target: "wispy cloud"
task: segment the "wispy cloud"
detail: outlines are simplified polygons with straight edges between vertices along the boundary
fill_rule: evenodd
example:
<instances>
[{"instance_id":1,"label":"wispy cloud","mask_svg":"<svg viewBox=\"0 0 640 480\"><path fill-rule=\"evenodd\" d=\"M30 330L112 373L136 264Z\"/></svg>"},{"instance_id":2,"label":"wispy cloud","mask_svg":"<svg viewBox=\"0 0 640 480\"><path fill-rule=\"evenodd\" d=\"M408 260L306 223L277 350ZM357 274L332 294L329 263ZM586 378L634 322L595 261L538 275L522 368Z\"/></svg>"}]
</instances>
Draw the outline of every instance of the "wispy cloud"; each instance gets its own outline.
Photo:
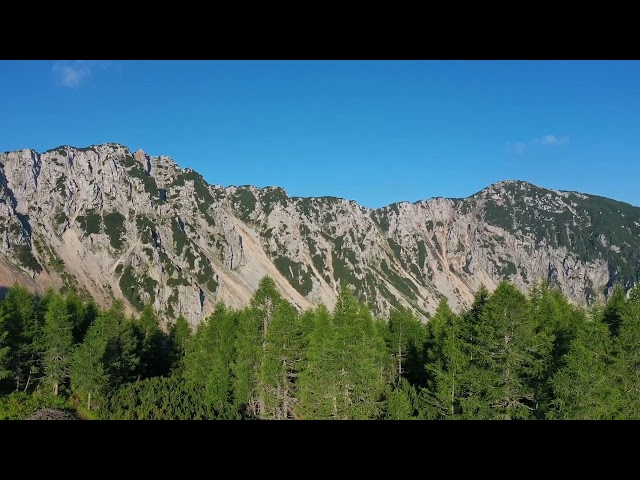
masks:
<instances>
[{"instance_id":1,"label":"wispy cloud","mask_svg":"<svg viewBox=\"0 0 640 480\"><path fill-rule=\"evenodd\" d=\"M505 146L505 152L510 155L523 156L532 145L541 145L548 146L559 145L569 143L569 138L565 136L561 137L551 134L549 134L542 137L533 139L528 142L517 141L515 142L507 142Z\"/></svg>"},{"instance_id":2,"label":"wispy cloud","mask_svg":"<svg viewBox=\"0 0 640 480\"><path fill-rule=\"evenodd\" d=\"M58 61L53 65L52 70L56 83L65 87L74 88L87 81L93 77L97 71L120 70L121 64L112 61L78 60L72 61Z\"/></svg>"},{"instance_id":3,"label":"wispy cloud","mask_svg":"<svg viewBox=\"0 0 640 480\"><path fill-rule=\"evenodd\" d=\"M534 141L535 143L539 143L543 145L558 145L566 143L568 143L568 137L559 137L555 135L546 135L544 136L540 139L535 139Z\"/></svg>"}]
</instances>

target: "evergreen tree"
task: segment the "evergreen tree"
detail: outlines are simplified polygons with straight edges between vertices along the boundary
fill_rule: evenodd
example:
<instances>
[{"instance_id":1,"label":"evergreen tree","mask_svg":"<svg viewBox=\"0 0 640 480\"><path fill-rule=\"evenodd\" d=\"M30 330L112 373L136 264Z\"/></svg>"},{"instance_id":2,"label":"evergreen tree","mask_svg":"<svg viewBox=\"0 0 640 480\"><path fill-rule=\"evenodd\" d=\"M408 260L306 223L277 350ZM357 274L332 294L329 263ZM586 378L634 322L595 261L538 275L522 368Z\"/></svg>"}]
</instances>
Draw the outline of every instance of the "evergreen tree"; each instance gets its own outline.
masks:
<instances>
[{"instance_id":1,"label":"evergreen tree","mask_svg":"<svg viewBox=\"0 0 640 480\"><path fill-rule=\"evenodd\" d=\"M219 303L213 312L205 322L201 324L192 340L188 345L184 360L184 377L188 382L201 391L206 404L211 406L220 416L231 419L234 415L232 408L232 391L231 364L233 360L237 316L235 311L227 309L223 303Z\"/></svg>"},{"instance_id":2,"label":"evergreen tree","mask_svg":"<svg viewBox=\"0 0 640 480\"><path fill-rule=\"evenodd\" d=\"M109 310L101 312L89 329L82 344L73 357L71 368L71 374L72 384L81 395L86 395L87 401L87 409L91 408L92 402L97 403L103 402L107 396L121 385L134 380L139 362L137 351L138 344L132 323L125 318L123 302L116 300Z\"/></svg>"},{"instance_id":3,"label":"evergreen tree","mask_svg":"<svg viewBox=\"0 0 640 480\"><path fill-rule=\"evenodd\" d=\"M615 418L621 402L621 393L617 386L611 365L613 348L608 326L603 320L602 315L596 312L593 319L580 325L576 336L564 358L565 365L554 376L551 381L555 397L547 414L547 418L570 419L588 419L595 420Z\"/></svg>"},{"instance_id":4,"label":"evergreen tree","mask_svg":"<svg viewBox=\"0 0 640 480\"><path fill-rule=\"evenodd\" d=\"M621 396L621 401L619 411L616 416L623 419L640 419L640 289L640 285L636 285L631 292L621 316L618 335L614 341L614 354L613 369Z\"/></svg>"},{"instance_id":5,"label":"evergreen tree","mask_svg":"<svg viewBox=\"0 0 640 480\"><path fill-rule=\"evenodd\" d=\"M185 354L192 337L192 331L190 326L186 319L181 315L177 318L175 323L169 326L169 349L170 371L175 372L181 372L184 366L183 363Z\"/></svg>"},{"instance_id":6,"label":"evergreen tree","mask_svg":"<svg viewBox=\"0 0 640 480\"><path fill-rule=\"evenodd\" d=\"M427 325L426 358L427 362L426 367L428 378L427 382L428 386L424 393L426 412L428 418L456 418L460 413L459 399L463 388L463 375L468 365L468 359L464 350L465 346L461 330L462 325L458 318L451 310L446 299L443 298L440 302L434 316Z\"/></svg>"},{"instance_id":7,"label":"evergreen tree","mask_svg":"<svg viewBox=\"0 0 640 480\"><path fill-rule=\"evenodd\" d=\"M511 419L525 419L533 417L537 408L534 383L544 372L550 349L552 339L538 330L536 325L529 316L527 298L513 286L502 281L481 311L480 321L476 326L472 346L473 355L468 376L467 394L460 400L464 418Z\"/></svg>"},{"instance_id":8,"label":"evergreen tree","mask_svg":"<svg viewBox=\"0 0 640 480\"><path fill-rule=\"evenodd\" d=\"M6 328L6 325L10 315L6 310L5 302L0 302L0 380L2 380L10 377L12 372L9 367L9 361L10 347L7 340L9 333Z\"/></svg>"},{"instance_id":9,"label":"evergreen tree","mask_svg":"<svg viewBox=\"0 0 640 480\"><path fill-rule=\"evenodd\" d=\"M297 401L296 386L296 381L302 357L302 333L298 315L294 307L288 301L282 300L275 307L268 331L265 336L266 346L260 367L259 376L259 389L263 392L265 408L261 418L272 419L288 419L294 417L293 407Z\"/></svg>"},{"instance_id":10,"label":"evergreen tree","mask_svg":"<svg viewBox=\"0 0 640 480\"><path fill-rule=\"evenodd\" d=\"M337 361L334 376L336 396L332 417L339 419L373 419L382 417L382 399L384 392L384 371L386 356L386 346L384 340L378 333L368 309L357 302L356 298L344 287L339 294L333 314L335 331L333 351L335 352Z\"/></svg>"},{"instance_id":11,"label":"evergreen tree","mask_svg":"<svg viewBox=\"0 0 640 480\"><path fill-rule=\"evenodd\" d=\"M414 387L410 384L406 378L401 378L397 385L393 387L387 384L385 388L386 396L386 405L384 418L388 420L407 420L417 418L417 411L416 407L417 399L417 395Z\"/></svg>"},{"instance_id":12,"label":"evergreen tree","mask_svg":"<svg viewBox=\"0 0 640 480\"><path fill-rule=\"evenodd\" d=\"M608 325L611 334L614 338L618 334L622 320L622 316L625 308L625 292L623 288L620 284L616 284L613 289L612 293L608 297L605 307L602 313L604 322Z\"/></svg>"},{"instance_id":13,"label":"evergreen tree","mask_svg":"<svg viewBox=\"0 0 640 480\"><path fill-rule=\"evenodd\" d=\"M336 373L338 369L335 348L335 329L332 323L331 314L323 304L316 308L315 315L315 321L309 337L305 363L298 379L299 404L294 408L298 415L303 419L331 419L337 409L337 393Z\"/></svg>"},{"instance_id":14,"label":"evergreen tree","mask_svg":"<svg viewBox=\"0 0 640 480\"><path fill-rule=\"evenodd\" d=\"M152 306L147 304L144 307L139 320L135 323L140 345L140 354L139 373L143 378L147 378L157 376L162 376L168 373L169 369L169 359L165 348L165 336L160 328L157 317Z\"/></svg>"},{"instance_id":15,"label":"evergreen tree","mask_svg":"<svg viewBox=\"0 0 640 480\"><path fill-rule=\"evenodd\" d=\"M424 369L425 360L423 348L426 337L426 330L422 324L416 320L411 311L403 308L396 308L390 314L388 324L387 344L390 354L394 360L394 382L400 382L400 378L405 378L413 385L424 386L426 381Z\"/></svg>"},{"instance_id":16,"label":"evergreen tree","mask_svg":"<svg viewBox=\"0 0 640 480\"><path fill-rule=\"evenodd\" d=\"M70 316L67 312L67 306L64 298L60 295L53 295L47 303L47 309L43 329L43 350L42 363L45 383L52 386L54 395L58 395L60 386L68 379L72 352L74 347L73 338L73 325Z\"/></svg>"},{"instance_id":17,"label":"evergreen tree","mask_svg":"<svg viewBox=\"0 0 640 480\"><path fill-rule=\"evenodd\" d=\"M553 391L550 380L563 365L564 357L569 349L571 341L575 338L579 324L586 320L583 310L571 306L568 302L566 297L557 286L553 286L547 281L536 284L531 288L529 298L529 316L532 322L536 327L536 335L544 335L552 340L551 350L546 357L548 361L543 365L544 371L537 378L532 379L538 404L536 414L537 418L544 418L549 405L553 398Z\"/></svg>"},{"instance_id":18,"label":"evergreen tree","mask_svg":"<svg viewBox=\"0 0 640 480\"><path fill-rule=\"evenodd\" d=\"M90 325L92 324L96 317L98 312L98 308L92 298L85 303L75 291L71 291L65 296L67 310L73 324L73 336L75 344L80 344L82 341Z\"/></svg>"},{"instance_id":19,"label":"evergreen tree","mask_svg":"<svg viewBox=\"0 0 640 480\"><path fill-rule=\"evenodd\" d=\"M15 385L16 390L28 391L29 387L34 385L39 373L39 366L42 326L42 322L38 315L34 296L24 287L17 284L7 290L4 301L7 307L8 316L5 320L5 327L8 335L5 340L10 348L9 355L9 365Z\"/></svg>"},{"instance_id":20,"label":"evergreen tree","mask_svg":"<svg viewBox=\"0 0 640 480\"><path fill-rule=\"evenodd\" d=\"M239 316L238 333L235 343L236 357L232 366L233 376L233 388L236 407L241 414L251 417L262 418L266 412L264 384L259 382L259 371L267 346L266 339L276 306L282 300L273 280L269 277L264 277L260 282L248 308Z\"/></svg>"}]
</instances>

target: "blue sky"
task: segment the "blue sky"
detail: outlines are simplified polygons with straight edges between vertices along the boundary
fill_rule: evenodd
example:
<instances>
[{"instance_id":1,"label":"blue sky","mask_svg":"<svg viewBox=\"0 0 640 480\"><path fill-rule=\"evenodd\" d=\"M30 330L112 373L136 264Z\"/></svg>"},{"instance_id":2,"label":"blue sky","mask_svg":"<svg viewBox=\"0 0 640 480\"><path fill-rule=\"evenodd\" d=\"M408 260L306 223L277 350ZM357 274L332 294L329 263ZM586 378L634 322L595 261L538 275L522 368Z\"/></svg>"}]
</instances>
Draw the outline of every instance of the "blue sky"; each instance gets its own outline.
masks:
<instances>
[{"instance_id":1,"label":"blue sky","mask_svg":"<svg viewBox=\"0 0 640 480\"><path fill-rule=\"evenodd\" d=\"M332 195L352 199L372 208L403 200L414 201L435 196L465 197L500 179L521 179L546 187L597 194L640 205L640 61L87 61L0 61L0 151L28 148L42 151L66 144L80 147L112 141L155 155L170 155L179 165L199 171L211 184L232 185L282 186L292 196Z\"/></svg>"}]
</instances>

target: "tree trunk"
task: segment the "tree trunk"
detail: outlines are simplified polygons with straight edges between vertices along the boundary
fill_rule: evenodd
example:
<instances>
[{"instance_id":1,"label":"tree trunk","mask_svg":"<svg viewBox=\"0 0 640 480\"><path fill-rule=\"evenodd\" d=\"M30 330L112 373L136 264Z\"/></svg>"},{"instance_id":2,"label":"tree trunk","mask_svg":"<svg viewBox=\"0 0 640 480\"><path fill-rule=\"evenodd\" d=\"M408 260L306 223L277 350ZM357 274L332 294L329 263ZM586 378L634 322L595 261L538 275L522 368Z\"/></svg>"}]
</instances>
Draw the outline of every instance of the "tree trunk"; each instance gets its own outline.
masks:
<instances>
[{"instance_id":1,"label":"tree trunk","mask_svg":"<svg viewBox=\"0 0 640 480\"><path fill-rule=\"evenodd\" d=\"M31 377L31 373L30 371L24 390L24 392L26 392L30 384Z\"/></svg>"},{"instance_id":2,"label":"tree trunk","mask_svg":"<svg viewBox=\"0 0 640 480\"><path fill-rule=\"evenodd\" d=\"M54 382L53 391L55 396L58 396L58 393L59 385L57 381Z\"/></svg>"},{"instance_id":3,"label":"tree trunk","mask_svg":"<svg viewBox=\"0 0 640 480\"><path fill-rule=\"evenodd\" d=\"M90 410L91 410L91 392L88 393L88 398L87 409Z\"/></svg>"}]
</instances>

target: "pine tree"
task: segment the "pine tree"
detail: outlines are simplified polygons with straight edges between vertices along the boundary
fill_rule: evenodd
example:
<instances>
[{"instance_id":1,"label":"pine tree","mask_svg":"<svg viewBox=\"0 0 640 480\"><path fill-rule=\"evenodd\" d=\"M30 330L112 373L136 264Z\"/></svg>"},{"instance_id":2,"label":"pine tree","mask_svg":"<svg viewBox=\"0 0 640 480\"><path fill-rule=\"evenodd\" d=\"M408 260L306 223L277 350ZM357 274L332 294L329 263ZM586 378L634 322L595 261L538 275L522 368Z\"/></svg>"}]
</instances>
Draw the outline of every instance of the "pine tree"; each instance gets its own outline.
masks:
<instances>
[{"instance_id":1,"label":"pine tree","mask_svg":"<svg viewBox=\"0 0 640 480\"><path fill-rule=\"evenodd\" d=\"M69 367L74 346L73 339L73 325L70 316L67 312L67 306L64 298L59 295L54 295L47 303L47 307L43 329L43 350L42 363L44 374L44 381L52 386L54 395L58 395L60 386L69 378Z\"/></svg>"},{"instance_id":2,"label":"pine tree","mask_svg":"<svg viewBox=\"0 0 640 480\"><path fill-rule=\"evenodd\" d=\"M234 414L232 407L232 379L231 364L233 360L237 315L235 311L228 309L223 303L219 303L205 322L200 325L186 351L184 361L184 376L186 380L202 393L205 403L216 411L218 416L222 418L232 418Z\"/></svg>"},{"instance_id":3,"label":"pine tree","mask_svg":"<svg viewBox=\"0 0 640 480\"><path fill-rule=\"evenodd\" d=\"M337 390L336 373L338 369L335 349L335 329L332 323L331 314L323 304L315 309L315 319L312 330L308 338L308 345L306 355L306 360L298 379L299 404L295 408L297 415L303 419L331 419L337 409L337 400L338 394Z\"/></svg>"},{"instance_id":4,"label":"pine tree","mask_svg":"<svg viewBox=\"0 0 640 480\"><path fill-rule=\"evenodd\" d=\"M88 410L92 405L92 398L94 404L103 402L107 396L121 385L134 380L139 362L139 358L137 354L138 342L131 322L127 320L124 314L124 307L122 301L116 300L109 310L101 312L89 329L82 344L77 350L73 357L71 367L71 374L72 386L82 395L86 395Z\"/></svg>"},{"instance_id":5,"label":"pine tree","mask_svg":"<svg viewBox=\"0 0 640 480\"><path fill-rule=\"evenodd\" d=\"M183 365L185 353L192 338L192 331L190 326L186 319L181 315L177 318L175 323L169 326L169 354L170 372L178 373L183 370L184 365Z\"/></svg>"},{"instance_id":6,"label":"pine tree","mask_svg":"<svg viewBox=\"0 0 640 480\"><path fill-rule=\"evenodd\" d=\"M71 291L65 296L67 310L73 324L73 336L75 344L80 344L82 341L89 327L93 322L97 315L98 309L93 299L90 299L85 303L75 291Z\"/></svg>"},{"instance_id":7,"label":"pine tree","mask_svg":"<svg viewBox=\"0 0 640 480\"><path fill-rule=\"evenodd\" d=\"M451 310L446 299L443 298L440 302L434 316L427 325L426 360L426 370L428 375L427 388L424 392L425 404L428 418L456 418L460 413L459 399L462 391L463 376L468 367L468 363L463 336L461 332L461 321Z\"/></svg>"},{"instance_id":8,"label":"pine tree","mask_svg":"<svg viewBox=\"0 0 640 480\"><path fill-rule=\"evenodd\" d=\"M607 300L603 313L603 320L608 326L613 337L617 336L622 321L622 317L625 307L625 292L623 288L620 284L616 284L612 292L607 299Z\"/></svg>"},{"instance_id":9,"label":"pine tree","mask_svg":"<svg viewBox=\"0 0 640 480\"><path fill-rule=\"evenodd\" d=\"M621 396L620 408L616 416L623 419L640 419L640 296L640 285L636 285L631 292L623 310L620 321L618 335L614 341L614 360L612 366Z\"/></svg>"},{"instance_id":10,"label":"pine tree","mask_svg":"<svg viewBox=\"0 0 640 480\"><path fill-rule=\"evenodd\" d=\"M332 372L335 376L335 389L337 396L332 417L339 419L373 419L380 418L382 414L384 387L384 369L386 357L386 346L384 340L378 333L370 313L367 308L357 302L356 298L344 287L339 294L333 314L335 327L334 345L333 350L338 360L336 364L337 370Z\"/></svg>"},{"instance_id":11,"label":"pine tree","mask_svg":"<svg viewBox=\"0 0 640 480\"><path fill-rule=\"evenodd\" d=\"M570 419L588 419L595 420L615 418L620 408L622 397L613 373L612 362L613 346L608 325L604 323L602 313L596 311L593 319L580 325L577 334L564 358L565 366L558 371L551 380L555 397L547 414L547 418Z\"/></svg>"},{"instance_id":12,"label":"pine tree","mask_svg":"<svg viewBox=\"0 0 640 480\"><path fill-rule=\"evenodd\" d=\"M543 374L552 339L543 333L537 331L537 325L530 319L527 299L516 287L502 281L484 307L476 327L471 348L473 356L467 377L467 393L461 400L463 418L514 419L525 419L534 417L538 405L533 381Z\"/></svg>"},{"instance_id":13,"label":"pine tree","mask_svg":"<svg viewBox=\"0 0 640 480\"><path fill-rule=\"evenodd\" d=\"M5 302L0 302L0 380L2 380L10 377L12 372L9 367L9 361L10 347L7 340L9 333L6 328L6 324L10 316L10 315L6 310Z\"/></svg>"},{"instance_id":14,"label":"pine tree","mask_svg":"<svg viewBox=\"0 0 640 480\"><path fill-rule=\"evenodd\" d=\"M543 366L543 373L532 379L535 389L535 393L538 403L536 414L537 418L544 418L549 405L553 398L553 392L550 380L563 365L564 357L568 351L571 342L576 336L579 324L585 322L586 318L583 310L569 304L566 297L557 286L553 286L548 282L541 282L536 284L531 288L529 298L529 317L535 326L536 336L544 336L551 339L550 351L544 355L547 361Z\"/></svg>"},{"instance_id":15,"label":"pine tree","mask_svg":"<svg viewBox=\"0 0 640 480\"><path fill-rule=\"evenodd\" d=\"M274 281L269 277L264 277L260 282L248 308L239 316L238 333L235 342L236 357L232 366L233 376L233 388L236 407L241 414L249 417L262 418L265 414L266 407L264 385L259 382L259 370L267 347L266 338L273 317L273 313L281 298Z\"/></svg>"},{"instance_id":16,"label":"pine tree","mask_svg":"<svg viewBox=\"0 0 640 480\"><path fill-rule=\"evenodd\" d=\"M387 384L385 388L386 404L384 418L388 420L406 420L418 418L416 406L417 400L417 395L414 387L410 384L406 378L401 378L397 385L393 387Z\"/></svg>"},{"instance_id":17,"label":"pine tree","mask_svg":"<svg viewBox=\"0 0 640 480\"><path fill-rule=\"evenodd\" d=\"M147 304L145 305L138 321L133 324L138 328L136 328L140 345L140 355L139 373L144 378L166 375L169 370L169 359L164 348L165 342L165 336L160 328L157 317L152 306Z\"/></svg>"},{"instance_id":18,"label":"pine tree","mask_svg":"<svg viewBox=\"0 0 640 480\"><path fill-rule=\"evenodd\" d=\"M5 340L10 348L9 355L9 365L15 385L16 390L28 391L29 387L34 385L39 373L39 367L42 326L42 322L38 315L34 296L24 287L17 284L7 290L4 301L9 314L5 321L7 336Z\"/></svg>"},{"instance_id":19,"label":"pine tree","mask_svg":"<svg viewBox=\"0 0 640 480\"><path fill-rule=\"evenodd\" d=\"M259 389L263 392L265 408L261 418L280 419L288 419L294 417L293 407L297 401L296 382L301 361L302 333L299 317L294 307L287 301L281 299L275 307L268 331L265 336L266 346L260 367L259 376Z\"/></svg>"},{"instance_id":20,"label":"pine tree","mask_svg":"<svg viewBox=\"0 0 640 480\"><path fill-rule=\"evenodd\" d=\"M424 386L426 381L424 369L425 360L423 348L426 337L426 330L422 324L416 320L411 311L403 308L396 308L390 314L388 324L387 344L390 354L394 360L394 374L392 382L399 382L401 378L405 378L413 385Z\"/></svg>"}]
</instances>

